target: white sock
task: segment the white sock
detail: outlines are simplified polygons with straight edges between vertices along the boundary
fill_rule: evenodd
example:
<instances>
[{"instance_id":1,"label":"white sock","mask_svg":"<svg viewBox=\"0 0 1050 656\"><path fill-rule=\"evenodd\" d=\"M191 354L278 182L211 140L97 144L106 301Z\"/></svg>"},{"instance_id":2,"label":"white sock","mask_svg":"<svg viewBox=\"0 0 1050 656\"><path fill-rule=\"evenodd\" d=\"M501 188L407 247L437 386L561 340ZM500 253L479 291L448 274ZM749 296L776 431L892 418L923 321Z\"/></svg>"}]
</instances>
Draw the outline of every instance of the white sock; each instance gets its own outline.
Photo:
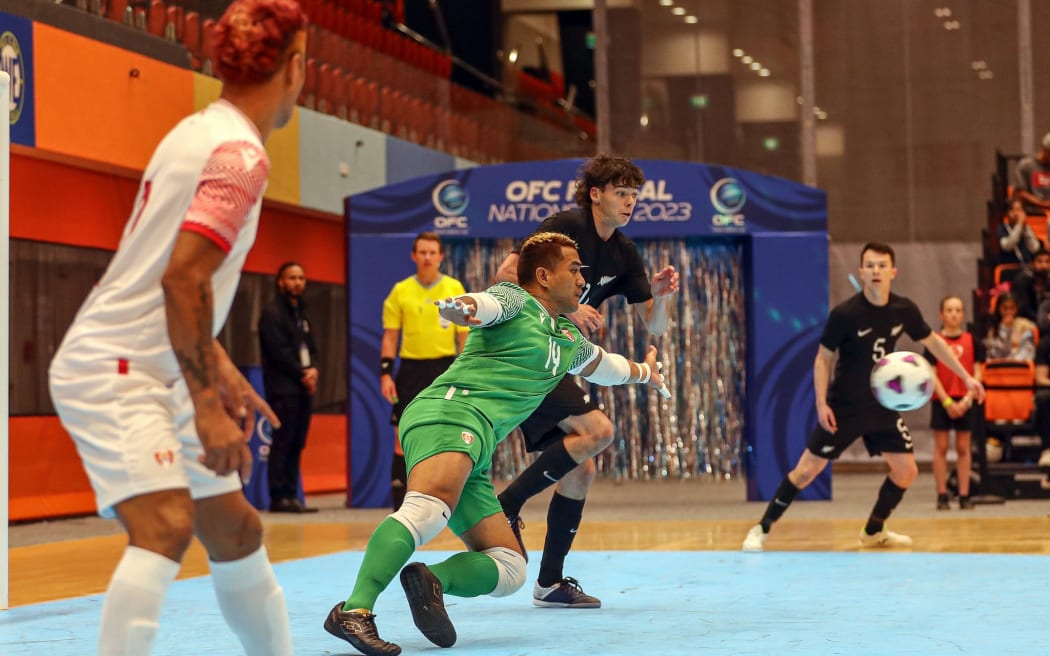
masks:
<instances>
[{"instance_id":1,"label":"white sock","mask_svg":"<svg viewBox=\"0 0 1050 656\"><path fill-rule=\"evenodd\" d=\"M158 620L165 595L180 568L180 564L154 552L128 545L111 579L104 598L100 628L99 653L109 656L141 656L149 653L158 627Z\"/></svg>"},{"instance_id":2,"label":"white sock","mask_svg":"<svg viewBox=\"0 0 1050 656\"><path fill-rule=\"evenodd\" d=\"M264 546L256 551L240 560L209 563L214 587L222 613L228 624L240 640L248 656L289 656L293 653L288 616L283 592L274 575Z\"/></svg>"}]
</instances>

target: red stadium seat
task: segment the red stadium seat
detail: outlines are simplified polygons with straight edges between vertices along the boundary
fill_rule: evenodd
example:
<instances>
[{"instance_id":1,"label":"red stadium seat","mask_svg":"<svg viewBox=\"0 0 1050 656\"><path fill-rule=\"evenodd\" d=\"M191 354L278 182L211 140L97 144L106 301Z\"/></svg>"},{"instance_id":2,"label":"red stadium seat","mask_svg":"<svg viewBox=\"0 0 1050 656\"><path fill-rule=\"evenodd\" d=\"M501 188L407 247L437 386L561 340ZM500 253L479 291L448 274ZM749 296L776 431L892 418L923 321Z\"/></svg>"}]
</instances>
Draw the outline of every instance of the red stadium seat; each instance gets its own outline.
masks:
<instances>
[{"instance_id":1,"label":"red stadium seat","mask_svg":"<svg viewBox=\"0 0 1050 656\"><path fill-rule=\"evenodd\" d=\"M111 20L119 23L125 21L125 16L128 5L128 0L110 0L107 7L106 16Z\"/></svg>"},{"instance_id":2,"label":"red stadium seat","mask_svg":"<svg viewBox=\"0 0 1050 656\"><path fill-rule=\"evenodd\" d=\"M191 65L194 70L200 70L201 64L201 27L200 14L195 11L186 12L183 20L182 37L182 43L186 48L191 59Z\"/></svg>"},{"instance_id":3,"label":"red stadium seat","mask_svg":"<svg viewBox=\"0 0 1050 656\"><path fill-rule=\"evenodd\" d=\"M148 15L146 28L149 33L161 37L165 37L165 28L167 21L167 8L162 0L152 0L149 5Z\"/></svg>"},{"instance_id":4,"label":"red stadium seat","mask_svg":"<svg viewBox=\"0 0 1050 656\"><path fill-rule=\"evenodd\" d=\"M316 109L316 100L318 80L317 65L316 59L308 58L306 63L305 80L298 104L310 109Z\"/></svg>"},{"instance_id":5,"label":"red stadium seat","mask_svg":"<svg viewBox=\"0 0 1050 656\"><path fill-rule=\"evenodd\" d=\"M318 66L318 88L316 108L317 111L329 114L335 114L334 96L335 92L335 73L330 63L324 62Z\"/></svg>"},{"instance_id":6,"label":"red stadium seat","mask_svg":"<svg viewBox=\"0 0 1050 656\"><path fill-rule=\"evenodd\" d=\"M183 27L184 19L184 10L181 6L175 5L167 7L166 11L165 38L174 42L182 42Z\"/></svg>"},{"instance_id":7,"label":"red stadium seat","mask_svg":"<svg viewBox=\"0 0 1050 656\"><path fill-rule=\"evenodd\" d=\"M216 20L211 18L204 19L202 33L202 72L208 75L213 75Z\"/></svg>"}]
</instances>

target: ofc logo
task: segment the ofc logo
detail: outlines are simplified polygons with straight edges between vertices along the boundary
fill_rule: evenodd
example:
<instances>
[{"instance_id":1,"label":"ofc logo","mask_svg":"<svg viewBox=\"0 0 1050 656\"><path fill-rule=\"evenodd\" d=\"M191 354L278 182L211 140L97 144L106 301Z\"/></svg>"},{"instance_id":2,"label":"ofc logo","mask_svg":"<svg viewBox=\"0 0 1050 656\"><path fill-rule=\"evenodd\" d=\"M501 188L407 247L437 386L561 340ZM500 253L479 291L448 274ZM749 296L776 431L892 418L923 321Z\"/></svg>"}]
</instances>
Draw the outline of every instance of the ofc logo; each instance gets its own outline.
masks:
<instances>
[{"instance_id":1,"label":"ofc logo","mask_svg":"<svg viewBox=\"0 0 1050 656\"><path fill-rule=\"evenodd\" d=\"M9 74L11 79L10 86L11 99L10 104L10 125L18 123L26 97L25 88L25 64L20 46L17 39L11 31L5 31L0 36L0 70Z\"/></svg>"},{"instance_id":2,"label":"ofc logo","mask_svg":"<svg viewBox=\"0 0 1050 656\"><path fill-rule=\"evenodd\" d=\"M469 203L469 196L458 180L444 180L436 186L432 193L432 201L436 209L441 215L434 218L434 229L452 229L458 231L466 231L469 227L467 219L463 214Z\"/></svg>"},{"instance_id":3,"label":"ofc logo","mask_svg":"<svg viewBox=\"0 0 1050 656\"><path fill-rule=\"evenodd\" d=\"M746 203L746 195L743 189L735 178L723 178L714 184L710 191L710 199L712 204L719 213L712 216L712 225L716 231L739 231L744 229L745 225L744 215L739 212Z\"/></svg>"}]
</instances>

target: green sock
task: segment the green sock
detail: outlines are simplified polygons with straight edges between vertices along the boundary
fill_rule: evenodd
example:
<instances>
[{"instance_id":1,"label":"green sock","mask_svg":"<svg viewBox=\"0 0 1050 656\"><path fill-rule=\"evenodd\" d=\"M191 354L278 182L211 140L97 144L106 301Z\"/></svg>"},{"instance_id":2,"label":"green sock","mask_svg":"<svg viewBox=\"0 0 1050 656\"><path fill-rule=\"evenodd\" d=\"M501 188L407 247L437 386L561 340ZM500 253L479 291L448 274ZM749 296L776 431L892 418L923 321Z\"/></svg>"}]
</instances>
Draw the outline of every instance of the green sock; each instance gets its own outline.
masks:
<instances>
[{"instance_id":1,"label":"green sock","mask_svg":"<svg viewBox=\"0 0 1050 656\"><path fill-rule=\"evenodd\" d=\"M352 593L343 606L344 612L360 608L372 610L377 599L411 557L415 550L415 542L409 530L397 520L387 517L374 531L369 541Z\"/></svg>"},{"instance_id":2,"label":"green sock","mask_svg":"<svg viewBox=\"0 0 1050 656\"><path fill-rule=\"evenodd\" d=\"M494 590L498 582L499 572L494 560L486 554L478 552L464 552L456 554L444 561L428 567L441 582L445 593L460 597L474 597L488 594Z\"/></svg>"}]
</instances>

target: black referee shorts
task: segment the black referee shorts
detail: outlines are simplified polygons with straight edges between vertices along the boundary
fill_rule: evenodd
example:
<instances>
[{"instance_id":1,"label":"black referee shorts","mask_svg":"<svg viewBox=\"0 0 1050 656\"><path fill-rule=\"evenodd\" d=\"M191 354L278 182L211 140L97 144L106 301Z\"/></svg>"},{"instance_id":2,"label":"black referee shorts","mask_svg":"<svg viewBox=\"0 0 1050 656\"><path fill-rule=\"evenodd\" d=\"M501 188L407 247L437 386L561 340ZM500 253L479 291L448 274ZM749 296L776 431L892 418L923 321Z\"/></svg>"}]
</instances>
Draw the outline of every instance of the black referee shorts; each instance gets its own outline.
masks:
<instances>
[{"instance_id":1,"label":"black referee shorts","mask_svg":"<svg viewBox=\"0 0 1050 656\"><path fill-rule=\"evenodd\" d=\"M454 355L449 357L430 359L402 359L395 380L397 392L397 403L394 404L391 417L391 424L397 426L403 411L407 406L421 391L427 387L440 375L446 371L455 359Z\"/></svg>"}]
</instances>

